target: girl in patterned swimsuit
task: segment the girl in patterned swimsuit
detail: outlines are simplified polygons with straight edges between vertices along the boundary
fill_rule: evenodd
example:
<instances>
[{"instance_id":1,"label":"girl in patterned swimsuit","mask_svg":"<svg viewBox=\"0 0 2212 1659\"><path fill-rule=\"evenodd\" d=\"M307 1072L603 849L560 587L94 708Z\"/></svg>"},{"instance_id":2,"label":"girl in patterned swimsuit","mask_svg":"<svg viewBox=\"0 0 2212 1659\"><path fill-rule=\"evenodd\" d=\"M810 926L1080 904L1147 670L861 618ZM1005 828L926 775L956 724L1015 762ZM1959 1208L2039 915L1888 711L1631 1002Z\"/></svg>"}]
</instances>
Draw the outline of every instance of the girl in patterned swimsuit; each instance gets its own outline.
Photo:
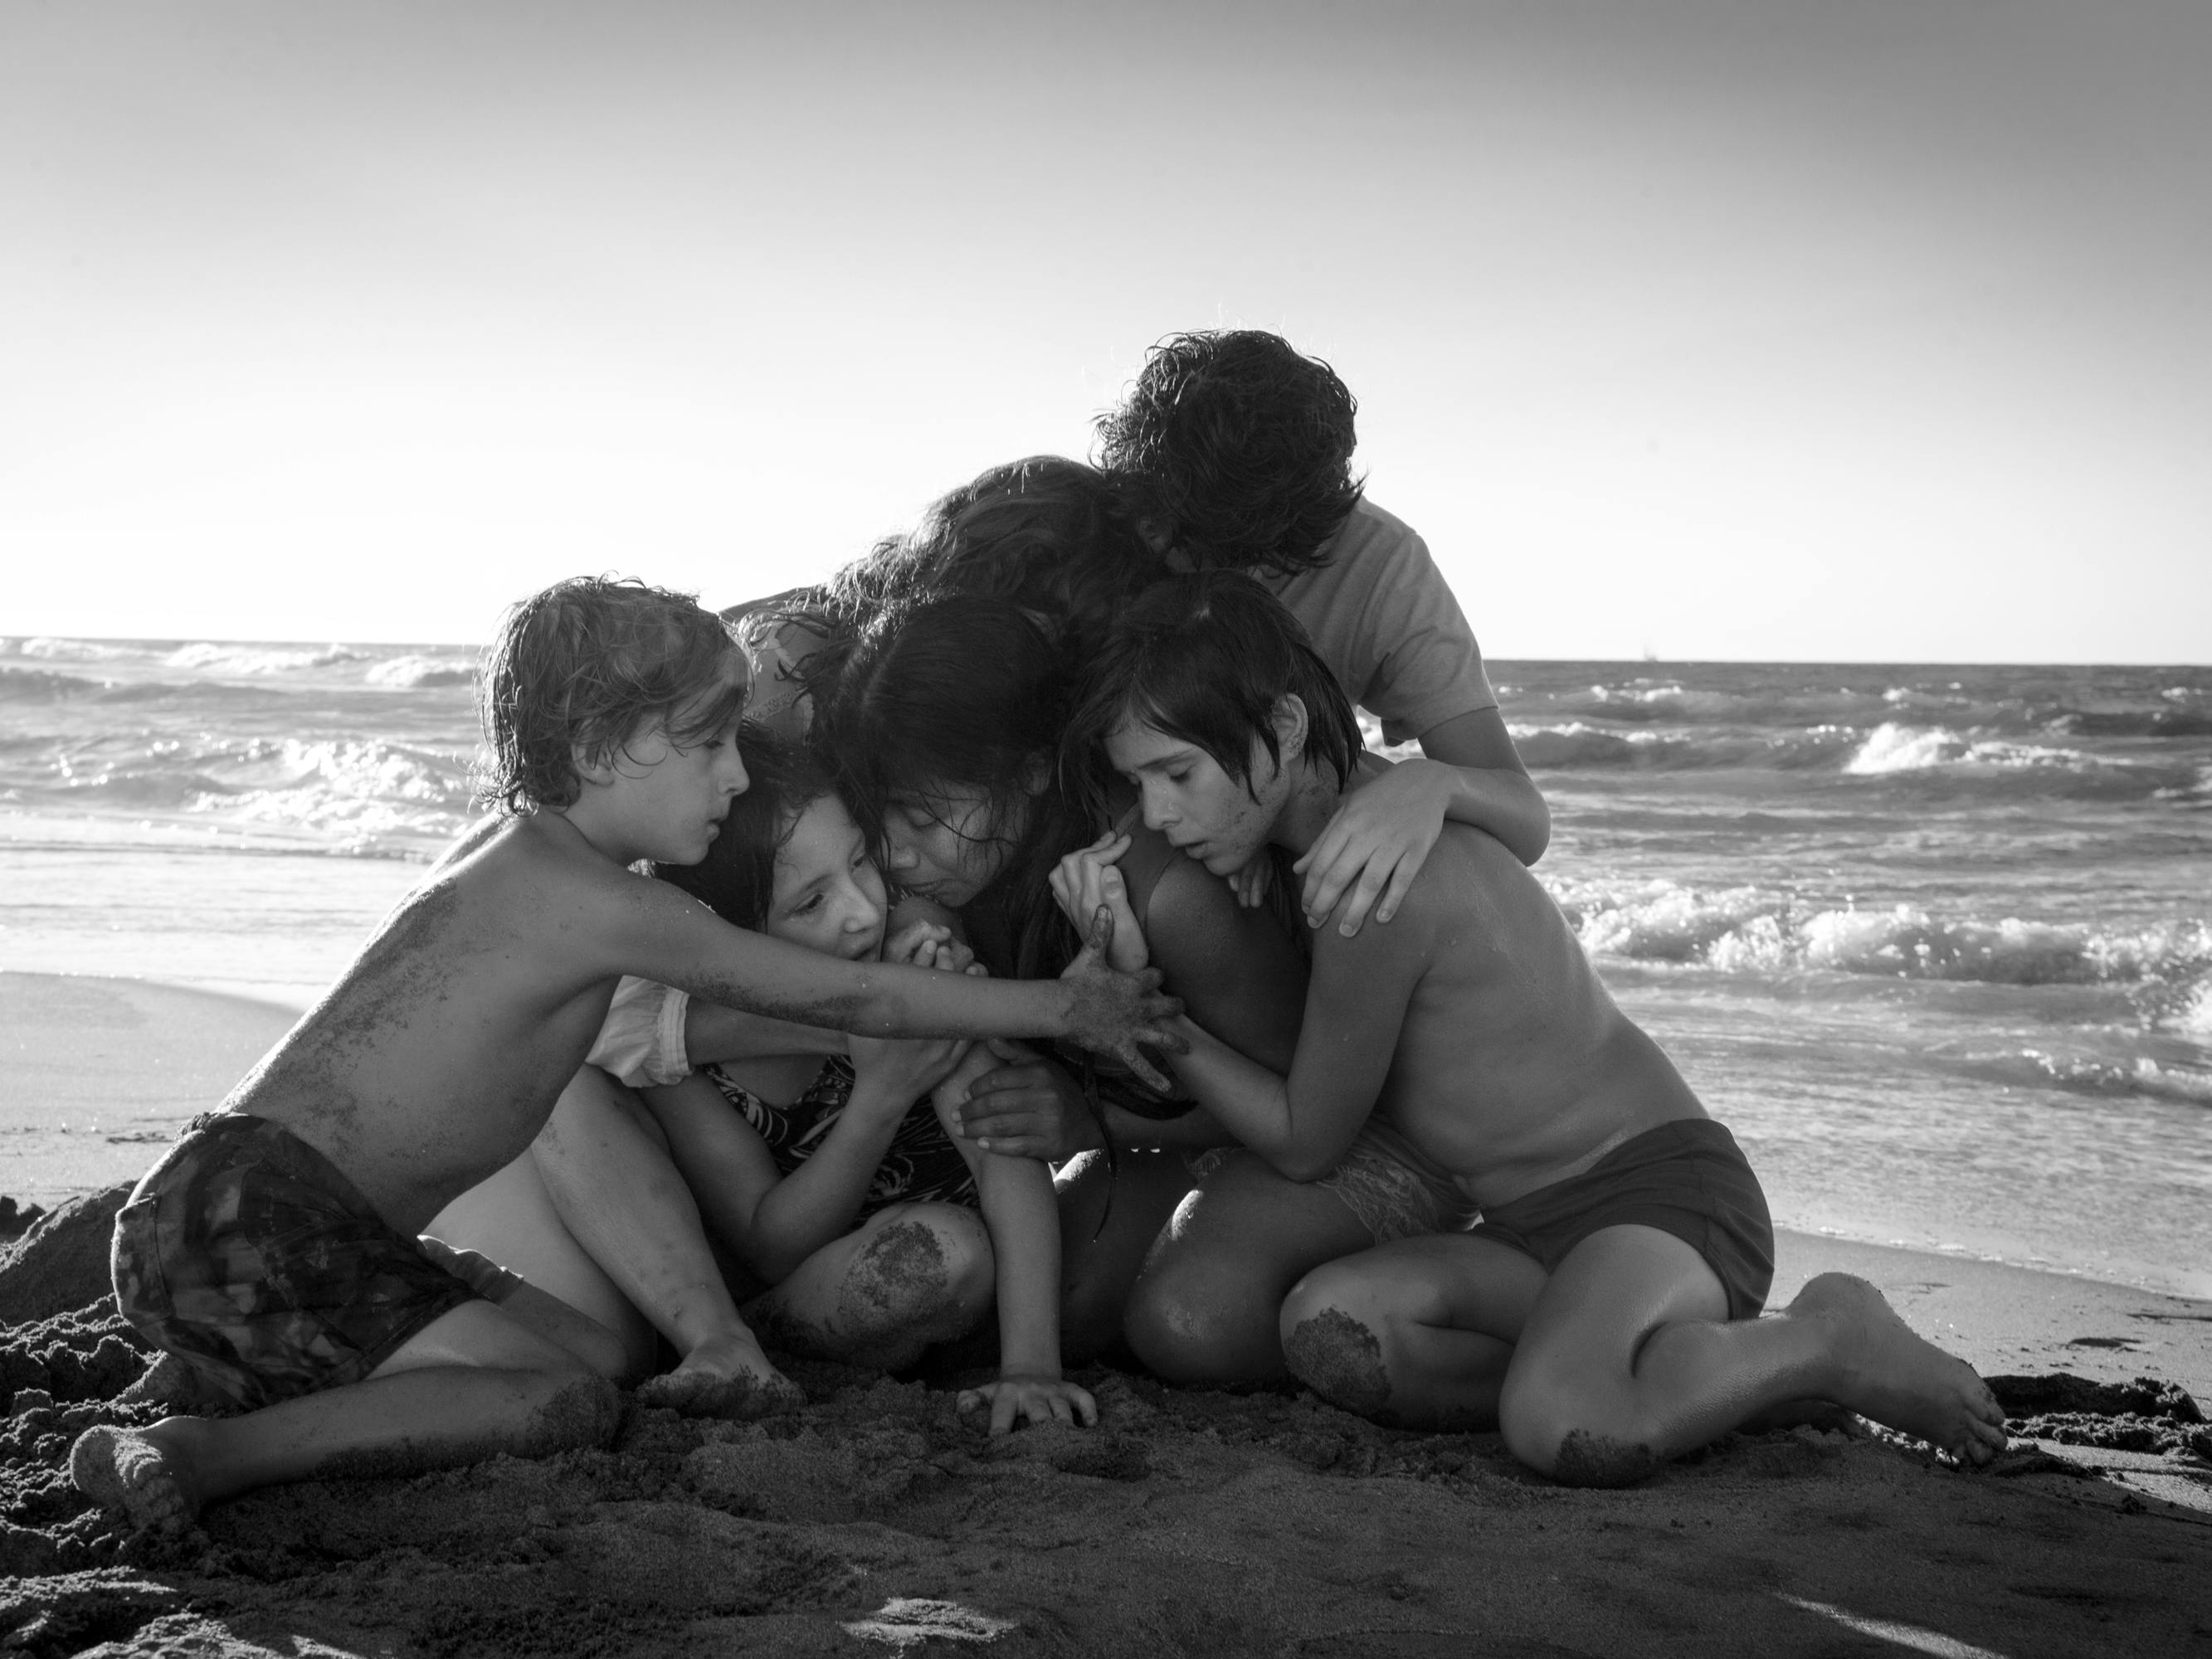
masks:
<instances>
[{"instance_id":1,"label":"girl in patterned swimsuit","mask_svg":"<svg viewBox=\"0 0 2212 1659\"><path fill-rule=\"evenodd\" d=\"M929 1344L963 1337L981 1323L995 1294L1001 1337L1000 1379L972 1394L991 1404L994 1431L1020 1419L1095 1421L1091 1396L1061 1377L1059 1328L1060 1230L1049 1171L1033 1159L985 1152L946 1128L970 1079L997 1063L987 1049L956 1041L854 1039L849 1059L802 1053L724 1062L642 1097L665 1133L733 1290L759 1289L744 1316L769 1342L784 1349L896 1370L913 1364ZM981 975L970 953L923 917L894 928L883 878L858 827L825 774L799 751L749 739L744 755L752 780L703 864L659 871L733 923L852 961L884 959Z\"/></svg>"}]
</instances>

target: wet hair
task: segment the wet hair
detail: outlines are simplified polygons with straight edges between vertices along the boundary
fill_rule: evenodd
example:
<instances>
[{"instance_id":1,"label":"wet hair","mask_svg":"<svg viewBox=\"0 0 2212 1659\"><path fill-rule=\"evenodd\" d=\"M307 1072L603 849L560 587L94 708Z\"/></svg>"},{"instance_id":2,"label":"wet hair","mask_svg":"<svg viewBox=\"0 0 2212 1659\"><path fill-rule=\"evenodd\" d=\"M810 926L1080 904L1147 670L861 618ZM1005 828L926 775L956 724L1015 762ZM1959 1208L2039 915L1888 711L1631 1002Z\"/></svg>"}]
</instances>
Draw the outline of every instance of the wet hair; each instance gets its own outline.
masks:
<instances>
[{"instance_id":1,"label":"wet hair","mask_svg":"<svg viewBox=\"0 0 2212 1659\"><path fill-rule=\"evenodd\" d=\"M1087 795L1097 789L1096 756L1121 721L1129 718L1201 749L1257 799L1249 774L1252 740L1256 738L1278 765L1282 755L1272 719L1280 697L1297 695L1307 712L1306 757L1332 767L1341 788L1364 745L1350 701L1295 617L1255 579L1237 571L1211 571L1170 579L1148 591L1118 623L1085 678L1066 731L1065 756Z\"/></svg>"},{"instance_id":2,"label":"wet hair","mask_svg":"<svg viewBox=\"0 0 2212 1659\"><path fill-rule=\"evenodd\" d=\"M672 744L687 747L721 732L743 708L747 689L743 672L730 680L727 667L744 661L726 627L689 595L608 577L579 577L559 582L509 608L483 658L477 696L488 755L480 767L479 798L512 812L572 805L582 793L577 757L592 765L612 760L650 726L659 725Z\"/></svg>"},{"instance_id":3,"label":"wet hair","mask_svg":"<svg viewBox=\"0 0 2212 1659\"><path fill-rule=\"evenodd\" d=\"M723 921L755 931L763 927L772 907L775 860L806 809L820 797L836 793L835 779L822 761L805 748L782 743L749 724L739 732L740 753L750 779L746 790L733 799L720 830L702 861L690 866L655 865L651 873L705 902Z\"/></svg>"},{"instance_id":4,"label":"wet hair","mask_svg":"<svg viewBox=\"0 0 2212 1659\"><path fill-rule=\"evenodd\" d=\"M816 694L815 742L836 767L841 791L873 835L895 801L917 801L942 816L955 792L980 793L988 804L982 838L1008 842L1008 858L988 890L1008 926L1012 956L987 963L994 973L1030 977L1057 973L1081 943L1051 898L1046 876L1060 854L1089 839L1081 805L1050 781L1073 690L1072 676L1041 628L1018 607L1003 599L956 594L890 605L868 620L851 641L819 654L808 679ZM1040 759L1045 765L1047 787L1031 794Z\"/></svg>"},{"instance_id":5,"label":"wet hair","mask_svg":"<svg viewBox=\"0 0 2212 1659\"><path fill-rule=\"evenodd\" d=\"M1357 404L1349 390L1325 362L1300 355L1279 335L1238 329L1179 334L1156 343L1120 406L1098 418L1095 456L1101 466L1125 477L1186 556L1200 568L1231 568L1285 576L1322 563L1321 551L1361 498L1364 483L1351 472Z\"/></svg>"}]
</instances>

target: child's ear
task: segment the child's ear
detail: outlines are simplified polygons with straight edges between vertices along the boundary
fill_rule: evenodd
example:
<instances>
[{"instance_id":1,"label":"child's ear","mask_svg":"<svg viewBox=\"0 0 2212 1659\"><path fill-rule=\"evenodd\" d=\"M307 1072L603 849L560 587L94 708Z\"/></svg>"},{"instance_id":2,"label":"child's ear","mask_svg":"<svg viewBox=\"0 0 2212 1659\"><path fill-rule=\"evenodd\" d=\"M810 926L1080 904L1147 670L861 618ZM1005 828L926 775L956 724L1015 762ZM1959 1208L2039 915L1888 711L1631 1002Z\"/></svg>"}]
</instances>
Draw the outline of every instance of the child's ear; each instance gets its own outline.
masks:
<instances>
[{"instance_id":1,"label":"child's ear","mask_svg":"<svg viewBox=\"0 0 2212 1659\"><path fill-rule=\"evenodd\" d=\"M1308 712L1301 698L1293 693L1286 693L1277 699L1269 721L1276 738L1282 763L1286 766L1294 760L1302 757L1309 732Z\"/></svg>"},{"instance_id":2,"label":"child's ear","mask_svg":"<svg viewBox=\"0 0 2212 1659\"><path fill-rule=\"evenodd\" d=\"M1053 757L1046 752L1041 751L1030 757L1024 765L1021 775L1021 787L1025 793L1033 798L1043 794L1051 783L1054 766Z\"/></svg>"},{"instance_id":3,"label":"child's ear","mask_svg":"<svg viewBox=\"0 0 2212 1659\"><path fill-rule=\"evenodd\" d=\"M572 747L572 761L575 773L581 783L604 787L611 784L617 775L611 753L593 754L579 745Z\"/></svg>"}]
</instances>

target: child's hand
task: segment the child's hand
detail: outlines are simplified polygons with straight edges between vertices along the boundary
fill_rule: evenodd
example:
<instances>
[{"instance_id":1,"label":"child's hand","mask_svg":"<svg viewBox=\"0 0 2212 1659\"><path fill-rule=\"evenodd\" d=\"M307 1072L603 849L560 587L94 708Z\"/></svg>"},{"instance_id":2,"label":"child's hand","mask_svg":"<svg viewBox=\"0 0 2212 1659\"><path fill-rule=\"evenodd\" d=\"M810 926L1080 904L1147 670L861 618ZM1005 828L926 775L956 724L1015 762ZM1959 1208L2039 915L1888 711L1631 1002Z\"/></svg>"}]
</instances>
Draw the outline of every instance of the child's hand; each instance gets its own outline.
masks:
<instances>
[{"instance_id":1,"label":"child's hand","mask_svg":"<svg viewBox=\"0 0 2212 1659\"><path fill-rule=\"evenodd\" d=\"M972 976L988 976L988 970L975 960L974 951L943 924L917 919L897 928L885 939L881 959L889 963L965 973Z\"/></svg>"},{"instance_id":2,"label":"child's hand","mask_svg":"<svg viewBox=\"0 0 2212 1659\"><path fill-rule=\"evenodd\" d=\"M987 1403L990 1406L989 1432L994 1436L1006 1434L1021 1419L1042 1425L1054 1420L1072 1425L1079 1420L1085 1427L1095 1425L1098 1414L1093 1397L1082 1387L1060 1378L1009 1375L975 1389L963 1391L957 1401L957 1409L963 1413Z\"/></svg>"},{"instance_id":3,"label":"child's hand","mask_svg":"<svg viewBox=\"0 0 2212 1659\"><path fill-rule=\"evenodd\" d=\"M1114 921L1113 939L1106 960L1118 971L1132 974L1149 965L1148 946L1128 902L1124 878L1115 865L1133 843L1131 836L1110 831L1092 844L1063 857L1050 874L1049 884L1063 914L1081 931L1101 904L1110 909Z\"/></svg>"},{"instance_id":4,"label":"child's hand","mask_svg":"<svg viewBox=\"0 0 2212 1659\"><path fill-rule=\"evenodd\" d=\"M989 1045L994 1066L968 1084L964 1102L957 1104L958 1133L985 1152L1055 1164L1103 1145L1100 1129L1075 1081L1064 1068L1027 1050L994 1042Z\"/></svg>"},{"instance_id":5,"label":"child's hand","mask_svg":"<svg viewBox=\"0 0 2212 1659\"><path fill-rule=\"evenodd\" d=\"M950 1132L958 1121L957 1114L978 1079L1000 1066L1000 1061L983 1042L972 1042L967 1054L932 1091L932 1100L942 1122Z\"/></svg>"},{"instance_id":6,"label":"child's hand","mask_svg":"<svg viewBox=\"0 0 2212 1659\"><path fill-rule=\"evenodd\" d=\"M895 928L885 938L880 958L886 963L904 965L932 965L917 960L921 953L952 941L951 930L942 924L925 920L914 920Z\"/></svg>"},{"instance_id":7,"label":"child's hand","mask_svg":"<svg viewBox=\"0 0 2212 1659\"><path fill-rule=\"evenodd\" d=\"M1150 1086L1169 1095L1175 1087L1143 1052L1140 1044L1177 1054L1188 1052L1189 1042L1171 1023L1183 1012L1181 1000L1159 992L1160 971L1148 968L1132 975L1115 972L1106 961L1115 933L1112 908L1102 902L1093 912L1086 945L1060 976L1073 993L1063 1037L1092 1051L1111 1054Z\"/></svg>"},{"instance_id":8,"label":"child's hand","mask_svg":"<svg viewBox=\"0 0 2212 1659\"><path fill-rule=\"evenodd\" d=\"M1312 847L1291 867L1304 877L1301 902L1309 927L1320 927L1351 888L1339 932L1346 938L1356 935L1371 909L1378 924L1389 922L1441 833L1456 777L1452 768L1424 758L1398 763L1347 797Z\"/></svg>"},{"instance_id":9,"label":"child's hand","mask_svg":"<svg viewBox=\"0 0 2212 1659\"><path fill-rule=\"evenodd\" d=\"M848 1040L854 1073L854 1103L862 1103L864 1096L885 1112L902 1115L916 1099L940 1084L966 1056L971 1045L965 1038L873 1039L854 1036Z\"/></svg>"},{"instance_id":10,"label":"child's hand","mask_svg":"<svg viewBox=\"0 0 2212 1659\"><path fill-rule=\"evenodd\" d=\"M1262 854L1255 856L1248 863L1225 878L1240 908L1257 908L1264 901L1272 882L1273 862L1273 858Z\"/></svg>"}]
</instances>

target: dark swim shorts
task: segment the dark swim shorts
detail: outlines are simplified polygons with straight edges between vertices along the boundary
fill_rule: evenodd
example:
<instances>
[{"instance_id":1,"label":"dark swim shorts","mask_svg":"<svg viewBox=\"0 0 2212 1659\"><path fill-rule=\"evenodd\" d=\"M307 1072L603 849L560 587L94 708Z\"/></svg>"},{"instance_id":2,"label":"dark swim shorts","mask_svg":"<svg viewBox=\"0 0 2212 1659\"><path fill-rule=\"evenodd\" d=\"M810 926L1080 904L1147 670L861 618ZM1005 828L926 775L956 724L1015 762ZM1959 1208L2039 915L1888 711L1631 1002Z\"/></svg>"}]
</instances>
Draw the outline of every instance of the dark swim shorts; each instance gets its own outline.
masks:
<instances>
[{"instance_id":1,"label":"dark swim shorts","mask_svg":"<svg viewBox=\"0 0 2212 1659\"><path fill-rule=\"evenodd\" d=\"M222 1396L247 1409L362 1380L416 1333L480 1291L385 1222L349 1180L319 1152L276 1122L242 1115L216 1112L195 1119L118 1214L112 1257L112 1280L122 1312L149 1343L186 1361Z\"/></svg>"},{"instance_id":2,"label":"dark swim shorts","mask_svg":"<svg viewBox=\"0 0 2212 1659\"><path fill-rule=\"evenodd\" d=\"M1763 1306L1774 1272L1772 1231L1768 1208L1756 1176L1728 1128L1708 1119L1685 1119L1660 1125L1614 1147L1588 1170L1486 1211L1471 1234L1495 1239L1538 1260L1549 1272L1580 1242L1607 1226L1639 1224L1680 1238L1699 1254L1718 1277L1726 1293L1730 1320L1755 1318Z\"/></svg>"}]
</instances>

